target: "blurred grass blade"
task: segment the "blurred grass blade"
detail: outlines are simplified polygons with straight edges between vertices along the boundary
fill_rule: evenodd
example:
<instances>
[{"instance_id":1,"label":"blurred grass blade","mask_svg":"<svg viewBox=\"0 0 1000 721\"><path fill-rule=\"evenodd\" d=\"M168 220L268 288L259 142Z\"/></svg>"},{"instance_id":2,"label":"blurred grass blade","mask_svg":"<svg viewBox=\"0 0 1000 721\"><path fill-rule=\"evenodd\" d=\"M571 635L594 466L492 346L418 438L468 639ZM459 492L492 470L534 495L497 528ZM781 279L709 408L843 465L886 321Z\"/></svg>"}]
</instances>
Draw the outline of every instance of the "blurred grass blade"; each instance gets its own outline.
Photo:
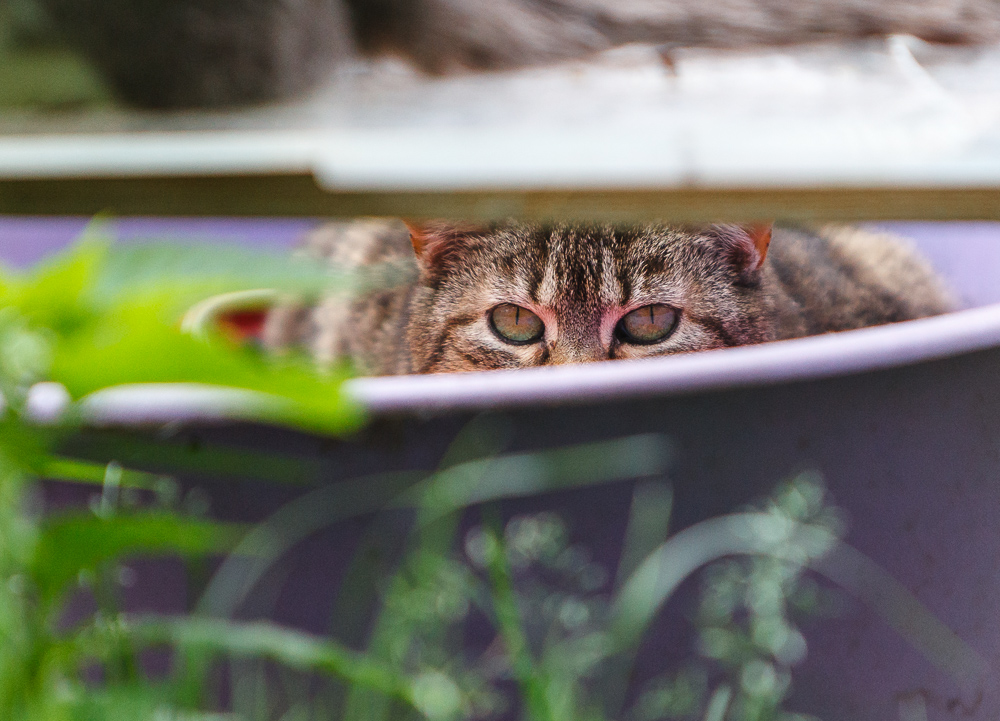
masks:
<instances>
[{"instance_id":1,"label":"blurred grass blade","mask_svg":"<svg viewBox=\"0 0 1000 721\"><path fill-rule=\"evenodd\" d=\"M332 288L349 287L351 276L345 273L338 273L322 263L304 262L286 251L279 252L248 248L234 243L182 242L152 239L141 243L117 245L105 264L92 292L95 300L103 304L117 304L124 298L146 295L157 288L164 288L180 303L189 305L215 294L267 287L275 290L313 295ZM173 310L183 312L186 308L179 305Z\"/></svg>"},{"instance_id":2,"label":"blurred grass blade","mask_svg":"<svg viewBox=\"0 0 1000 721\"><path fill-rule=\"evenodd\" d=\"M637 485L634 491L621 555L616 573L614 588L618 592L645 559L667 540L673 505L673 492L669 485L659 482L650 482ZM638 647L621 651L606 660L606 670L600 681L604 706L610 718L619 718L626 699L628 684Z\"/></svg>"},{"instance_id":3,"label":"blurred grass blade","mask_svg":"<svg viewBox=\"0 0 1000 721\"><path fill-rule=\"evenodd\" d=\"M984 684L993 673L987 661L930 612L909 590L871 559L848 544L840 543L830 552L813 564L815 569L856 596L879 614L902 636L939 669L950 676L961 688L966 701L974 702L977 695L982 693Z\"/></svg>"},{"instance_id":4,"label":"blurred grass blade","mask_svg":"<svg viewBox=\"0 0 1000 721\"><path fill-rule=\"evenodd\" d=\"M7 461L14 464L24 470L38 470L48 462L49 447L52 439L52 430L47 428L29 427L22 423L12 416L2 417L4 413L0 412L0 456L6 457Z\"/></svg>"},{"instance_id":5,"label":"blurred grass blade","mask_svg":"<svg viewBox=\"0 0 1000 721\"><path fill-rule=\"evenodd\" d=\"M394 505L424 506L423 522L430 522L436 518L464 507L505 498L522 497L598 484L660 475L667 469L670 453L668 440L656 433L538 452L505 455L490 459L464 463L445 469L399 498Z\"/></svg>"},{"instance_id":6,"label":"blurred grass blade","mask_svg":"<svg viewBox=\"0 0 1000 721\"><path fill-rule=\"evenodd\" d=\"M810 566L864 601L940 669L950 675L970 696L974 696L988 674L989 664L937 618L901 584L865 555L841 541L828 529L821 526L801 523L769 513L741 513L710 519L681 531L649 555L623 586L612 604L612 634L615 645L623 651L637 646L650 622L684 579L703 565L727 555L767 555Z\"/></svg>"},{"instance_id":7,"label":"blurred grass blade","mask_svg":"<svg viewBox=\"0 0 1000 721\"><path fill-rule=\"evenodd\" d=\"M623 545L623 549L616 574L615 588L620 588L646 557L667 540L673 503L673 495L671 487L663 483L651 482L635 486Z\"/></svg>"},{"instance_id":8,"label":"blurred grass blade","mask_svg":"<svg viewBox=\"0 0 1000 721\"><path fill-rule=\"evenodd\" d=\"M683 580L700 567L714 560L730 555L765 554L797 560L819 557L839 543L839 539L825 527L797 523L787 518L768 513L751 512L712 518L680 531L648 556L625 583L613 601L611 631L617 648L624 650L637 646L649 624Z\"/></svg>"},{"instance_id":9,"label":"blurred grass blade","mask_svg":"<svg viewBox=\"0 0 1000 721\"><path fill-rule=\"evenodd\" d=\"M52 457L43 463L35 472L43 479L66 481L98 485L104 485L106 477L107 464L95 463L74 459L58 457ZM161 475L128 469L122 469L118 484L123 487L137 488L151 490L157 489L167 477Z\"/></svg>"},{"instance_id":10,"label":"blurred grass blade","mask_svg":"<svg viewBox=\"0 0 1000 721\"><path fill-rule=\"evenodd\" d=\"M98 458L113 458L124 464L158 470L167 473L176 473L216 479L220 476L295 484L315 484L321 481L322 464L317 459L285 456L243 448L230 448L191 442L182 436L176 440L163 441L137 434L84 432L70 438L71 452Z\"/></svg>"},{"instance_id":11,"label":"blurred grass blade","mask_svg":"<svg viewBox=\"0 0 1000 721\"><path fill-rule=\"evenodd\" d=\"M225 560L211 580L197 607L203 613L221 616L231 615L253 587L274 563L295 545L316 532L338 521L384 508L391 500L426 476L423 472L402 472L390 474L383 474L334 483L316 490L287 504L266 520L253 528Z\"/></svg>"},{"instance_id":12,"label":"blurred grass blade","mask_svg":"<svg viewBox=\"0 0 1000 721\"><path fill-rule=\"evenodd\" d=\"M530 454L514 454L484 461L470 461L443 470L421 483L426 474L417 472L380 475L342 482L320 489L289 504L247 535L235 554L225 562L210 584L200 605L203 610L219 615L230 614L252 586L281 555L305 537L336 521L388 507L423 507L426 512L421 518L426 523L466 506L507 497L522 496L662 473L667 461L666 442L661 436L649 435ZM433 490L433 502L427 499Z\"/></svg>"},{"instance_id":13,"label":"blurred grass blade","mask_svg":"<svg viewBox=\"0 0 1000 721\"><path fill-rule=\"evenodd\" d=\"M476 416L461 428L449 445L438 465L438 471L463 463L476 461L494 457L505 451L514 433L513 421L505 414L483 413Z\"/></svg>"},{"instance_id":14,"label":"blurred grass blade","mask_svg":"<svg viewBox=\"0 0 1000 721\"><path fill-rule=\"evenodd\" d=\"M93 569L99 564L134 554L199 555L229 551L246 532L241 526L180 518L171 514L155 512L130 515L117 515L107 519L81 514L51 516L42 520L34 561L30 570L43 599L52 600L85 569Z\"/></svg>"},{"instance_id":15,"label":"blurred grass blade","mask_svg":"<svg viewBox=\"0 0 1000 721\"><path fill-rule=\"evenodd\" d=\"M501 535L499 529L499 519L493 519L492 528L488 531L493 542L488 545L491 551L486 562L492 591L491 595L497 628L504 643L506 654L510 660L515 679L520 686L527 717L535 721L554 721L547 692L549 684L533 658L524 629Z\"/></svg>"},{"instance_id":16,"label":"blurred grass blade","mask_svg":"<svg viewBox=\"0 0 1000 721\"><path fill-rule=\"evenodd\" d=\"M724 684L717 687L712 694L708 703L704 716L704 721L725 721L733 693L730 686Z\"/></svg>"},{"instance_id":17,"label":"blurred grass blade","mask_svg":"<svg viewBox=\"0 0 1000 721\"><path fill-rule=\"evenodd\" d=\"M264 658L273 660L292 668L319 671L412 703L412 685L409 679L395 671L387 665L376 662L331 640L265 623L244 623L195 616L172 618L141 618L130 621L127 626L129 635L138 642L149 644L167 643L183 648L209 650L240 658Z\"/></svg>"}]
</instances>

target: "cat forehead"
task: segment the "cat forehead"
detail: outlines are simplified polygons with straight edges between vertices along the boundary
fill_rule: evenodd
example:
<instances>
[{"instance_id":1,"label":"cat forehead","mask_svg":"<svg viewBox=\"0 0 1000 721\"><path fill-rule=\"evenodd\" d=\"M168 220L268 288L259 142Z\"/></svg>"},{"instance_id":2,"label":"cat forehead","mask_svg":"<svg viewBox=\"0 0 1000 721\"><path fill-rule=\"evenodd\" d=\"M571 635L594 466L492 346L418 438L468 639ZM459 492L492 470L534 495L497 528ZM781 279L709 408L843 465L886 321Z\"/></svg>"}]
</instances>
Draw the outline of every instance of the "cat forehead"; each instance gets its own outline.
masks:
<instances>
[{"instance_id":1,"label":"cat forehead","mask_svg":"<svg viewBox=\"0 0 1000 721\"><path fill-rule=\"evenodd\" d=\"M553 226L509 226L483 237L478 249L479 261L496 263L501 270L506 269L514 271L526 268L552 267L566 271L593 269L597 266L616 266L638 272L663 272L695 253L697 233L674 228L653 226L589 226L557 225Z\"/></svg>"},{"instance_id":2,"label":"cat forehead","mask_svg":"<svg viewBox=\"0 0 1000 721\"><path fill-rule=\"evenodd\" d=\"M476 287L480 292L519 297L544 305L584 303L625 304L635 296L654 291L665 292L670 286L687 285L699 275L692 263L698 255L695 245L696 234L666 227L558 226L508 226L480 236L471 255L457 270L462 277L456 280L468 290Z\"/></svg>"},{"instance_id":3,"label":"cat forehead","mask_svg":"<svg viewBox=\"0 0 1000 721\"><path fill-rule=\"evenodd\" d=\"M601 274L612 272L633 277L658 276L684 270L699 256L695 234L670 228L636 227L555 226L538 228L520 227L502 230L484 239L479 249L477 261L494 266L499 273L531 276L543 271L557 276L578 286L585 285Z\"/></svg>"}]
</instances>

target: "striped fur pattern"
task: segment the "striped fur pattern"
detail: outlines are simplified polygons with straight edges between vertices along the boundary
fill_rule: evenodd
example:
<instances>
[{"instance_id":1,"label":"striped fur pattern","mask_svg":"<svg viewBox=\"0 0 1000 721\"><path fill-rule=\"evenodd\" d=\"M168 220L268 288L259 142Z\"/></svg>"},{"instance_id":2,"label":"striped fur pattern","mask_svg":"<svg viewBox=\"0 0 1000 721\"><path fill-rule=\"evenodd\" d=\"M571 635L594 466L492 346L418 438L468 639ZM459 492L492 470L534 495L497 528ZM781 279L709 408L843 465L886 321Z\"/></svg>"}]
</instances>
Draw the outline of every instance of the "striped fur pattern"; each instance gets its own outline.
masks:
<instances>
[{"instance_id":1,"label":"striped fur pattern","mask_svg":"<svg viewBox=\"0 0 1000 721\"><path fill-rule=\"evenodd\" d=\"M421 229L415 255L408 229L396 220L328 224L311 237L306 247L315 257L352 266L387 260L412 262L412 281L357 298L330 297L313 306L290 303L273 311L264 338L272 348L304 341L323 364L347 356L366 374L428 373L511 368L664 355L744 345L900 321L944 312L953 306L949 296L927 264L902 241L886 235L844 227L775 229L769 252L739 227L682 228L659 225L626 226L501 224L483 229L434 223ZM630 311L656 302L677 309L679 318L674 332L661 342L643 345L624 342L615 331L620 319ZM504 302L530 309L545 325L540 341L516 346L504 341L490 325L490 312Z\"/></svg>"}]
</instances>

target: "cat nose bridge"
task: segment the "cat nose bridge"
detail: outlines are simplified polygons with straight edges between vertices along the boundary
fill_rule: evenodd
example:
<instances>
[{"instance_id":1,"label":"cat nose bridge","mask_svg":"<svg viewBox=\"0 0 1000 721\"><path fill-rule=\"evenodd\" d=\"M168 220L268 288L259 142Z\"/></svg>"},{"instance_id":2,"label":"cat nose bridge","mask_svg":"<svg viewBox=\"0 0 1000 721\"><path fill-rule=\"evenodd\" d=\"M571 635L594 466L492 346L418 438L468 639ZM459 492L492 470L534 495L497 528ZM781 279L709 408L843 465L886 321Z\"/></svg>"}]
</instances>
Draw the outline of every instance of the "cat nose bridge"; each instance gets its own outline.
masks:
<instances>
[{"instance_id":1,"label":"cat nose bridge","mask_svg":"<svg viewBox=\"0 0 1000 721\"><path fill-rule=\"evenodd\" d=\"M558 310L558 331L548 344L548 364L561 364L584 363L609 359L608 349L604 345L601 338L602 315L599 309L589 302L578 301L574 303L568 304Z\"/></svg>"},{"instance_id":2,"label":"cat nose bridge","mask_svg":"<svg viewBox=\"0 0 1000 721\"><path fill-rule=\"evenodd\" d=\"M603 347L598 338L588 339L569 337L563 337L555 340L549 344L549 364L566 364L591 362L608 359L607 350Z\"/></svg>"}]
</instances>

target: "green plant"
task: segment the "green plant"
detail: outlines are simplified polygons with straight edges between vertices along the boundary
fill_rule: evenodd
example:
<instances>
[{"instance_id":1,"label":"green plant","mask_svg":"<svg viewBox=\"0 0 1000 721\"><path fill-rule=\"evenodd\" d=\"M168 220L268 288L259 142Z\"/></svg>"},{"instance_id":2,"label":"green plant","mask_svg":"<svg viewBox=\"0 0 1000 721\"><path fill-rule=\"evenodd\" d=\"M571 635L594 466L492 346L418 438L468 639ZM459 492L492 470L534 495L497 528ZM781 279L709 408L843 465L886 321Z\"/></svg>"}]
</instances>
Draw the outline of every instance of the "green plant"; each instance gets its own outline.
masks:
<instances>
[{"instance_id":1,"label":"green plant","mask_svg":"<svg viewBox=\"0 0 1000 721\"><path fill-rule=\"evenodd\" d=\"M284 259L223 247L183 248L167 243L120 249L93 237L29 273L0 274L0 716L11 721L239 718L254 721L336 718L353 721L522 717L534 721L705 719L709 721L792 721L784 707L794 666L805 651L795 618L816 600L807 570L818 569L864 598L867 590L851 587L851 577L864 578L875 608L941 667L959 679L982 673L982 661L871 563L839 541L840 521L816 477L807 474L781 485L761 507L704 522L669 536L672 494L661 478L671 454L665 438L638 436L536 453L503 453L504 419L484 416L463 430L435 473L406 472L347 479L313 488L253 528L221 523L184 510L172 479L120 464L182 466L190 460L152 444L118 444L101 452L118 460L102 465L59 453L101 393L122 384L191 383L237 395L236 417L334 435L355 429L365 418L340 392L347 369L321 374L301 357L266 357L208 332L200 339L183 332L178 319L188 307L210 294L266 287L308 293L357 281ZM267 623L235 621L236 610L289 549L331 522L374 513L372 537L393 526L407 529L381 580L360 562L348 570L341 625L366 629L350 638L319 637ZM498 501L635 479L633 507L615 580L593 562L560 516L546 512L503 520ZM636 693L627 692L633 661L651 621L685 578L707 565L699 612L700 650L683 669L665 672ZM124 560L160 555L221 561L189 615L136 615L121 606L118 582ZM303 483L310 474L286 458L218 451L201 457L208 471ZM100 493L92 507L46 514L39 509L38 479L90 484ZM142 670L142 652L166 647L171 659L171 673L154 677ZM80 594L92 596L98 610L69 625L65 611ZM466 630L476 623L491 630L485 647L469 645ZM222 672L229 679L227 697L217 695ZM462 533L463 522L477 512L481 522Z\"/></svg>"},{"instance_id":2,"label":"green plant","mask_svg":"<svg viewBox=\"0 0 1000 721\"><path fill-rule=\"evenodd\" d=\"M215 384L244 394L260 419L337 433L355 427L362 417L339 393L339 374L322 378L303 361L267 359L244 349L196 340L180 331L177 312L214 288L238 289L261 279L236 271L248 258L229 249L204 250L197 269L176 263L178 249L168 246L113 250L109 243L93 238L27 274L3 273L0 284L0 640L0 717L12 719L88 718L126 703L139 707L154 706L171 694L154 684L140 684L131 636L124 632L111 580L118 560L135 554L197 556L222 553L241 539L244 529L182 514L164 502L122 504L122 488L151 490L161 501L170 496L171 482L160 476L58 456L59 440L78 425L89 394L120 383L171 382ZM102 493L98 508L44 516L35 511L35 479L48 477L100 485ZM68 599L80 585L91 588L101 610L80 627L62 630L59 623ZM310 270L274 261L250 266L269 269L272 284L308 286ZM81 665L100 663L108 683L95 689L82 681Z\"/></svg>"}]
</instances>

